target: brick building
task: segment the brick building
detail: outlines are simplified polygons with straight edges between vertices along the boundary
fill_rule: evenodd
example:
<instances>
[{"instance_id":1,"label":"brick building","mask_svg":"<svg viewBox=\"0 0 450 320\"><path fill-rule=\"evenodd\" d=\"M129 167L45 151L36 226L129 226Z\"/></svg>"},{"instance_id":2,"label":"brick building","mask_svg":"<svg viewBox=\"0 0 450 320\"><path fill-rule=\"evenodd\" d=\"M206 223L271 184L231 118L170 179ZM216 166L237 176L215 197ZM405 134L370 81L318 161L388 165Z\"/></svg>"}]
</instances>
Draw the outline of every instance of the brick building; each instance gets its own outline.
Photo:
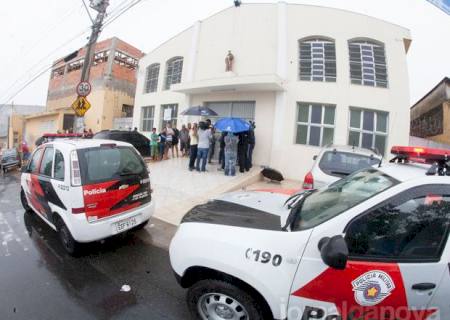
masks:
<instances>
[{"instance_id":1,"label":"brick building","mask_svg":"<svg viewBox=\"0 0 450 320\"><path fill-rule=\"evenodd\" d=\"M134 98L136 87L136 76L138 61L143 55L142 51L115 37L96 43L95 52L89 80L92 86L92 91L87 98L92 106L85 116L85 126L95 132L105 129L131 127L133 112ZM85 56L85 48L81 48L71 61L66 61L62 58L54 62L50 77L45 111L37 114L26 116L26 140L32 144L43 132L53 132L73 129L74 113L70 106L76 98L76 87L80 80Z\"/></svg>"},{"instance_id":2,"label":"brick building","mask_svg":"<svg viewBox=\"0 0 450 320\"><path fill-rule=\"evenodd\" d=\"M415 104L410 109L411 120L410 127L410 135L413 137L417 137L433 141L434 142L450 145L450 78L446 77Z\"/></svg>"}]
</instances>

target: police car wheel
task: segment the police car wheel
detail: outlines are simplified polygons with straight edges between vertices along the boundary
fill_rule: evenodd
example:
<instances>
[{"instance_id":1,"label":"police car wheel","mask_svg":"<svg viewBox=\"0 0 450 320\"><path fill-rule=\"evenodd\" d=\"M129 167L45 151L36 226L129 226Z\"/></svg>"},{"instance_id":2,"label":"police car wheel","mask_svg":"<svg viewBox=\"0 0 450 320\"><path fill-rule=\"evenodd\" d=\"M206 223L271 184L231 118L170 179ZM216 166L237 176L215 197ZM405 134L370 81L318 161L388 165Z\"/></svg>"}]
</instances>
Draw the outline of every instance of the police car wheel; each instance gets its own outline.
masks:
<instances>
[{"instance_id":1,"label":"police car wheel","mask_svg":"<svg viewBox=\"0 0 450 320\"><path fill-rule=\"evenodd\" d=\"M31 209L28 204L28 201L27 200L23 189L21 189L20 197L21 203L26 212L32 211L31 210Z\"/></svg>"},{"instance_id":2,"label":"police car wheel","mask_svg":"<svg viewBox=\"0 0 450 320\"><path fill-rule=\"evenodd\" d=\"M63 246L67 253L68 253L73 256L76 256L79 252L79 244L75 241L66 225L65 225L62 221L58 223L58 231L59 237Z\"/></svg>"},{"instance_id":3,"label":"police car wheel","mask_svg":"<svg viewBox=\"0 0 450 320\"><path fill-rule=\"evenodd\" d=\"M193 319L212 320L221 320L225 319L238 320L255 320L264 319L261 308L251 296L239 288L229 283L217 280L213 280L209 279L200 281L193 285L189 290L187 294L187 300L189 309Z\"/></svg>"}]
</instances>

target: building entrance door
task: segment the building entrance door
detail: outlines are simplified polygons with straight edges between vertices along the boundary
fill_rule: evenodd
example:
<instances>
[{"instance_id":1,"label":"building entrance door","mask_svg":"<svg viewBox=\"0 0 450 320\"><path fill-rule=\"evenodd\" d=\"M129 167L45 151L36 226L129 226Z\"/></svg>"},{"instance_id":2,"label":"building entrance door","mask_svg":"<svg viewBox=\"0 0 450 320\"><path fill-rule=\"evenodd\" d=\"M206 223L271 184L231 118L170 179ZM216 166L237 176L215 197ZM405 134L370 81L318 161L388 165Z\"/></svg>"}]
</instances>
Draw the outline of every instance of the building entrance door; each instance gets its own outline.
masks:
<instances>
[{"instance_id":1,"label":"building entrance door","mask_svg":"<svg viewBox=\"0 0 450 320\"><path fill-rule=\"evenodd\" d=\"M255 101L232 101L230 102L206 102L205 106L215 111L219 115L209 117L214 124L218 119L226 117L232 117L241 118L248 121L254 121L255 117ZM213 160L218 160L220 147L219 138L220 140L220 133L215 133L216 142L214 146Z\"/></svg>"},{"instance_id":2,"label":"building entrance door","mask_svg":"<svg viewBox=\"0 0 450 320\"><path fill-rule=\"evenodd\" d=\"M221 118L226 117L234 117L241 118L248 121L254 121L255 115L255 101L238 101L236 102L206 102L205 106L215 111L219 116L210 117L213 122Z\"/></svg>"}]
</instances>

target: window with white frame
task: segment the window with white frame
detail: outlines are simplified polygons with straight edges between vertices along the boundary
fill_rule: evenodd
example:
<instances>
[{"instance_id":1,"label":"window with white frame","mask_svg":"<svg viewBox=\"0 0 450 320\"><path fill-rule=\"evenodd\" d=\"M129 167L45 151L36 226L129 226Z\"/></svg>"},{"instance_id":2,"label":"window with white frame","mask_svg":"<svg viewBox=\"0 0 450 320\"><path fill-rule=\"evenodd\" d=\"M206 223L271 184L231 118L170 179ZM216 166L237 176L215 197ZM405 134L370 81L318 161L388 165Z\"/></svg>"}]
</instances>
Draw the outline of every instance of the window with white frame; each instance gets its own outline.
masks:
<instances>
[{"instance_id":1,"label":"window with white frame","mask_svg":"<svg viewBox=\"0 0 450 320\"><path fill-rule=\"evenodd\" d=\"M360 84L370 86L374 86L386 88L388 85L387 71L384 45L381 43L370 41L349 41L350 71L351 83L356 84Z\"/></svg>"},{"instance_id":2,"label":"window with white frame","mask_svg":"<svg viewBox=\"0 0 450 320\"><path fill-rule=\"evenodd\" d=\"M334 41L321 38L316 38L312 39L307 39L299 41L299 80L316 81L336 82L336 60L335 45Z\"/></svg>"},{"instance_id":3,"label":"window with white frame","mask_svg":"<svg viewBox=\"0 0 450 320\"><path fill-rule=\"evenodd\" d=\"M350 120L349 131L348 144L352 146L367 148L372 149L376 148L381 154L384 154L386 149L388 133L388 112L363 109L351 107L350 110Z\"/></svg>"},{"instance_id":4,"label":"window with white frame","mask_svg":"<svg viewBox=\"0 0 450 320\"><path fill-rule=\"evenodd\" d=\"M181 82L183 63L183 57L175 57L167 61L166 66L166 72L164 85L164 89L166 90L170 89L171 85L174 84L179 83Z\"/></svg>"},{"instance_id":5,"label":"window with white frame","mask_svg":"<svg viewBox=\"0 0 450 320\"><path fill-rule=\"evenodd\" d=\"M143 131L147 131L147 132L151 131L154 126L154 118L155 106L145 106L141 108L141 130Z\"/></svg>"},{"instance_id":6,"label":"window with white frame","mask_svg":"<svg viewBox=\"0 0 450 320\"><path fill-rule=\"evenodd\" d=\"M296 132L296 144L300 144L316 146L324 146L333 143L334 138L335 116L335 105L322 104L318 103L313 103L297 102L297 109Z\"/></svg>"},{"instance_id":7,"label":"window with white frame","mask_svg":"<svg viewBox=\"0 0 450 320\"><path fill-rule=\"evenodd\" d=\"M178 104L163 104L165 105L161 105L161 130L169 123L171 123L172 127L176 127L177 126L178 108Z\"/></svg>"},{"instance_id":8,"label":"window with white frame","mask_svg":"<svg viewBox=\"0 0 450 320\"><path fill-rule=\"evenodd\" d=\"M157 90L159 73L160 69L160 65L158 62L147 67L146 74L144 93L156 92Z\"/></svg>"}]
</instances>

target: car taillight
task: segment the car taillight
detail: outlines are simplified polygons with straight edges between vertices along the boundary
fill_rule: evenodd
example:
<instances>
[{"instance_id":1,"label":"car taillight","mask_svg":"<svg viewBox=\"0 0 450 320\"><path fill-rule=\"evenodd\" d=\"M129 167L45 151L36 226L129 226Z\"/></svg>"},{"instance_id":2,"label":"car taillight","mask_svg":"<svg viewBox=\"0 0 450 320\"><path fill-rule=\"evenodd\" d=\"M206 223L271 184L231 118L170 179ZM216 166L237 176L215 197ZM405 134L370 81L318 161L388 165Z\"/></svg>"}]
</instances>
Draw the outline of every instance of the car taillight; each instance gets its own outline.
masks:
<instances>
[{"instance_id":1,"label":"car taillight","mask_svg":"<svg viewBox=\"0 0 450 320\"><path fill-rule=\"evenodd\" d=\"M71 153L70 157L71 161L71 182L72 186L80 186L81 184L81 175L78 158L76 150L73 150Z\"/></svg>"},{"instance_id":2,"label":"car taillight","mask_svg":"<svg viewBox=\"0 0 450 320\"><path fill-rule=\"evenodd\" d=\"M303 185L303 189L309 190L314 188L314 180L313 176L311 172L309 172L305 175Z\"/></svg>"}]
</instances>

